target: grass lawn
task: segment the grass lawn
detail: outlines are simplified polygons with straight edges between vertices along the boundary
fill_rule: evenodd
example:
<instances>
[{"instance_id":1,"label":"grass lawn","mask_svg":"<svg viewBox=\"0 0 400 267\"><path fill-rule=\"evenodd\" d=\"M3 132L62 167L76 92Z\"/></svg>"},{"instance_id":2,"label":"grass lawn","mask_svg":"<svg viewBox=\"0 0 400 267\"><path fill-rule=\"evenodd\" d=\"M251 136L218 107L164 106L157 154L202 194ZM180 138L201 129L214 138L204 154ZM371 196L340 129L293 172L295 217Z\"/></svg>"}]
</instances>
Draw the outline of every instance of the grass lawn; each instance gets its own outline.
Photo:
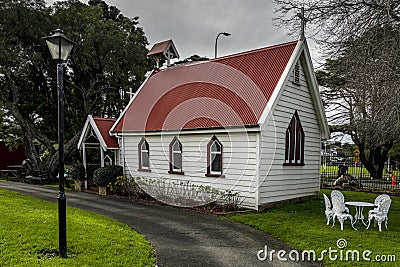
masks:
<instances>
[{"instance_id":1,"label":"grass lawn","mask_svg":"<svg viewBox=\"0 0 400 267\"><path fill-rule=\"evenodd\" d=\"M355 226L358 230L356 231L351 228L349 219L344 222L344 230L340 231L340 223L336 220L334 229L330 225L326 225L326 220L324 212L325 208L323 197L319 200L311 200L299 204L289 205L283 205L261 212L232 215L228 217L232 220L246 224L259 229L287 243L297 250L314 250L316 253L316 258L324 258L320 261L326 266L399 266L400 258L400 197L396 196L391 196L392 200L392 204L389 211L389 217L388 230L383 226L382 232L378 232L378 226L374 227L372 223L368 231L359 221ZM360 201L373 202L377 194L372 194L360 192L352 192L342 191L346 201ZM346 261L346 254L352 250L358 250L360 257L360 261L355 257L348 256ZM339 239L345 239L347 243L346 247L338 247L337 243ZM322 250L337 250L337 252L332 252L332 257L327 253L320 257ZM371 261L363 260L362 253L368 250L373 252L365 257ZM330 190L321 190L321 196L324 193L330 196ZM350 213L354 216L355 211L354 207L350 207ZM376 261L386 259L386 263ZM368 208L363 212L366 217ZM332 260L336 254L338 260ZM393 262L393 254L397 262ZM342 260L339 259L342 252ZM276 254L274 260L278 260ZM392 262L388 262L390 257Z\"/></svg>"},{"instance_id":2,"label":"grass lawn","mask_svg":"<svg viewBox=\"0 0 400 267\"><path fill-rule=\"evenodd\" d=\"M121 223L109 218L75 208L67 207L67 258L63 259L58 256L58 211L57 204L48 202L6 190L0 189L0 266L155 266L154 250L142 235Z\"/></svg>"}]
</instances>

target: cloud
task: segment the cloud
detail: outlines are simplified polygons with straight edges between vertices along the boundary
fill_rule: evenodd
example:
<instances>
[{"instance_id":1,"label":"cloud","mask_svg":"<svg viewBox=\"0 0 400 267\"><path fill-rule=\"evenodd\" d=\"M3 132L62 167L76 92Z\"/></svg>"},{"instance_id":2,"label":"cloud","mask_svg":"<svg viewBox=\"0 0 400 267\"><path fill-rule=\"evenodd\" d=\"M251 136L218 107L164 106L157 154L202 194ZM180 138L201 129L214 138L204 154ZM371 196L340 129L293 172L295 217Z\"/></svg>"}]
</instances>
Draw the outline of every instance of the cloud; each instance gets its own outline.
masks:
<instances>
[{"instance_id":1,"label":"cloud","mask_svg":"<svg viewBox=\"0 0 400 267\"><path fill-rule=\"evenodd\" d=\"M214 54L215 39L218 33L223 31L231 33L229 37L221 36L218 40L218 55L226 55L263 47L273 44L291 40L282 29L277 29L272 25L273 7L272 2L255 0L250 1L230 0L221 0L217 1L207 0L188 1L183 0L161 1L152 0L148 1L140 1L139 5L130 6L124 1L114 1L126 15L138 15L150 43L154 43L172 38L182 58L195 54L212 58Z\"/></svg>"},{"instance_id":2,"label":"cloud","mask_svg":"<svg viewBox=\"0 0 400 267\"><path fill-rule=\"evenodd\" d=\"M274 6L274 1L262 0L169 0L105 0L107 4L115 6L127 17L139 16L139 24L143 29L150 43L149 48L155 43L169 39L173 40L182 59L186 58L194 54L214 58L215 39L218 33L225 31L231 33L229 37L221 36L218 40L218 55L222 56L242 52L283 42L292 41L294 37L289 37L286 30L276 28L272 22ZM48 0L48 3L55 2Z\"/></svg>"}]
</instances>

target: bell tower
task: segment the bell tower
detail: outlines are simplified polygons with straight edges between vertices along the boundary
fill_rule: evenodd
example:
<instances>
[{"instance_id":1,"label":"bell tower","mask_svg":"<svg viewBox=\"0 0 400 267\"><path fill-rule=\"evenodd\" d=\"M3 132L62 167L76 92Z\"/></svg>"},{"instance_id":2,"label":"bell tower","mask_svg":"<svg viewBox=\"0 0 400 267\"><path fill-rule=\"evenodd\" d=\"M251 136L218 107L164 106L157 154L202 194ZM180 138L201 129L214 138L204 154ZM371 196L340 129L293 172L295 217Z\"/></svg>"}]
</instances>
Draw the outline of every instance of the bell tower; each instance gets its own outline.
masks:
<instances>
[{"instance_id":1,"label":"bell tower","mask_svg":"<svg viewBox=\"0 0 400 267\"><path fill-rule=\"evenodd\" d=\"M157 68L159 68L166 62L168 67L170 65L170 61L175 58L179 59L179 55L177 50L172 40L169 40L154 44L152 48L150 50L147 55L149 58L153 58L155 59L157 64Z\"/></svg>"}]
</instances>

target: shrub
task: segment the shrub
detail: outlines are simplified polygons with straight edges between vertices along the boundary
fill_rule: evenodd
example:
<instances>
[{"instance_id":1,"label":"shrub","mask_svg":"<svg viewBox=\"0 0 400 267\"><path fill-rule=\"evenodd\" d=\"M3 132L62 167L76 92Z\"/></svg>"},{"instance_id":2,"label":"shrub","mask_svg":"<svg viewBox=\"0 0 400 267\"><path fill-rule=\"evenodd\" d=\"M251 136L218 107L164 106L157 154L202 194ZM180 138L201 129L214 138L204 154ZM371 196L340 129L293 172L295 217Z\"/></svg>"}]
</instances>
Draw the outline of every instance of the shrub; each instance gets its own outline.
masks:
<instances>
[{"instance_id":1,"label":"shrub","mask_svg":"<svg viewBox=\"0 0 400 267\"><path fill-rule=\"evenodd\" d=\"M239 210L244 200L244 197L241 196L239 192L234 192L230 190L226 190L223 194L220 200L220 202L223 206L226 211L235 211Z\"/></svg>"},{"instance_id":2,"label":"shrub","mask_svg":"<svg viewBox=\"0 0 400 267\"><path fill-rule=\"evenodd\" d=\"M148 199L150 198L135 182L133 178L129 179L128 178L127 176L118 176L115 182L109 184L109 186L111 193L122 196L135 198L138 199Z\"/></svg>"},{"instance_id":3,"label":"shrub","mask_svg":"<svg viewBox=\"0 0 400 267\"><path fill-rule=\"evenodd\" d=\"M94 171L100 168L102 166L99 164L95 164L91 163L86 165L87 179L89 180L93 180Z\"/></svg>"},{"instance_id":4,"label":"shrub","mask_svg":"<svg viewBox=\"0 0 400 267\"><path fill-rule=\"evenodd\" d=\"M85 169L83 164L82 163L78 163L71 166L69 173L73 180L85 180ZM96 169L100 168L100 165L98 164L86 164L87 178L87 180L93 180L93 173Z\"/></svg>"},{"instance_id":5,"label":"shrub","mask_svg":"<svg viewBox=\"0 0 400 267\"><path fill-rule=\"evenodd\" d=\"M73 180L84 180L85 178L85 169L83 164L79 163L72 165L69 171L68 171L71 176Z\"/></svg>"},{"instance_id":6,"label":"shrub","mask_svg":"<svg viewBox=\"0 0 400 267\"><path fill-rule=\"evenodd\" d=\"M96 185L101 186L106 186L110 183L112 183L116 182L118 176L122 176L123 174L123 170L122 166L112 165L108 166L106 166L98 169L94 171L93 176L93 180Z\"/></svg>"},{"instance_id":7,"label":"shrub","mask_svg":"<svg viewBox=\"0 0 400 267\"><path fill-rule=\"evenodd\" d=\"M217 200L221 192L218 190L210 186L197 185L192 183L189 181L173 180L162 178L155 179L151 178L141 177L136 177L135 181L140 187L143 190L149 195L154 198L160 201L171 205L188 207L195 206L200 206Z\"/></svg>"}]
</instances>

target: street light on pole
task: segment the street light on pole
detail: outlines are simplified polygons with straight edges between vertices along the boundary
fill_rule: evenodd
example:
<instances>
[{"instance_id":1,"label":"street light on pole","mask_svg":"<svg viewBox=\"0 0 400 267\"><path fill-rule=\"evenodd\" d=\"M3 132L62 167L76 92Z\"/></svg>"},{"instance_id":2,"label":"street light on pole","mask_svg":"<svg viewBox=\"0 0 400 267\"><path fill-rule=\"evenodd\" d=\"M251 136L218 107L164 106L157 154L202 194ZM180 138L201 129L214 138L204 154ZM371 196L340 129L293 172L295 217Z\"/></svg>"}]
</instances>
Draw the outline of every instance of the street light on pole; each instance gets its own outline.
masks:
<instances>
[{"instance_id":1,"label":"street light on pole","mask_svg":"<svg viewBox=\"0 0 400 267\"><path fill-rule=\"evenodd\" d=\"M220 32L217 36L215 42L215 58L217 58L217 47L218 39L220 35L229 36L232 34L225 32Z\"/></svg>"},{"instance_id":2,"label":"street light on pole","mask_svg":"<svg viewBox=\"0 0 400 267\"><path fill-rule=\"evenodd\" d=\"M45 37L44 38L50 51L52 58L57 61L57 74L58 108L58 134L59 156L58 168L59 184L58 206L59 228L59 256L65 258L67 255L66 232L66 204L64 168L64 102L63 79L63 71L64 61L66 61L75 43L66 37L61 29L57 29L53 35Z\"/></svg>"}]
</instances>

